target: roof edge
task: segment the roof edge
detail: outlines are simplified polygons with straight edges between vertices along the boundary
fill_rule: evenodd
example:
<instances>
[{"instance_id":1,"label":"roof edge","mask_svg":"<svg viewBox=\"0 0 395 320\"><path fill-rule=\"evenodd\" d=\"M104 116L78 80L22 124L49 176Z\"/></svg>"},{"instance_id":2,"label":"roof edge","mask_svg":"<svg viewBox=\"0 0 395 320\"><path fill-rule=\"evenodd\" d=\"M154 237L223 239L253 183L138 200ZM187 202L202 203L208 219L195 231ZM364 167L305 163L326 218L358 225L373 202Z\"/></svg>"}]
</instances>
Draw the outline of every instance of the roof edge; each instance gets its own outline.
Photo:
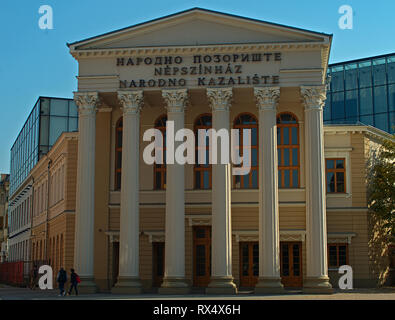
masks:
<instances>
[{"instance_id":1,"label":"roof edge","mask_svg":"<svg viewBox=\"0 0 395 320\"><path fill-rule=\"evenodd\" d=\"M252 18L242 16L223 12L213 10L197 7L192 8L188 9L171 14L139 23L122 28L105 33L96 36L90 37L77 41L69 43L67 42L66 44L68 47L91 40L93 40L101 37L106 36L129 29L151 23L166 19L179 15L184 14L189 12L198 11L226 16L249 21L268 24L277 27L293 29L293 30L298 31L311 33L322 36L331 37L332 39L333 34L329 34L296 27L289 26L287 25L270 22L263 20Z\"/></svg>"}]
</instances>

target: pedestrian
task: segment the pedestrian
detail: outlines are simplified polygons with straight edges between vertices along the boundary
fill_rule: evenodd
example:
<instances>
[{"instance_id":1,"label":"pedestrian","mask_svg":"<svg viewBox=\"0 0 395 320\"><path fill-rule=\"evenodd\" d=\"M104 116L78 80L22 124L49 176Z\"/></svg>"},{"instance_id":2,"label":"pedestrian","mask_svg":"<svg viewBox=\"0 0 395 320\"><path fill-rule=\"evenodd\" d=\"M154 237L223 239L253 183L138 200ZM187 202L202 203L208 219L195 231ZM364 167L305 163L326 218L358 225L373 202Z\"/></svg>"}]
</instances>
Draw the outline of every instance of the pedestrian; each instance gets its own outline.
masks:
<instances>
[{"instance_id":1,"label":"pedestrian","mask_svg":"<svg viewBox=\"0 0 395 320\"><path fill-rule=\"evenodd\" d=\"M61 267L57 276L57 281L59 284L59 288L60 292L59 296L61 296L65 295L65 291L64 286L67 281L67 274L65 270Z\"/></svg>"},{"instance_id":2,"label":"pedestrian","mask_svg":"<svg viewBox=\"0 0 395 320\"><path fill-rule=\"evenodd\" d=\"M33 291L36 288L37 284L38 273L38 269L37 265L34 265L31 273L31 282L30 287Z\"/></svg>"},{"instance_id":3,"label":"pedestrian","mask_svg":"<svg viewBox=\"0 0 395 320\"><path fill-rule=\"evenodd\" d=\"M71 269L70 280L70 287L68 293L70 296L72 292L73 287L75 290L76 295L78 295L78 291L77 286L79 282L80 284L80 279L77 273L76 274L74 269Z\"/></svg>"}]
</instances>

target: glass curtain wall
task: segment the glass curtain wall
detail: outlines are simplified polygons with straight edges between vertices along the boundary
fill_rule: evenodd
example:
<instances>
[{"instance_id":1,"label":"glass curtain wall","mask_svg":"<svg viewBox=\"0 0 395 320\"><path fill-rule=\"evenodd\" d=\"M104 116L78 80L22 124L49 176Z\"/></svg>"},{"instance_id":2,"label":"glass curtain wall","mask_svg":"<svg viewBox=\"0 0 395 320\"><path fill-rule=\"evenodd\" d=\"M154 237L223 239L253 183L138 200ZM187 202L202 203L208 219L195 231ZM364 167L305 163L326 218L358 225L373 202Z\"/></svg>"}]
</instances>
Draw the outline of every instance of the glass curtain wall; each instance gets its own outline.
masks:
<instances>
[{"instance_id":1,"label":"glass curtain wall","mask_svg":"<svg viewBox=\"0 0 395 320\"><path fill-rule=\"evenodd\" d=\"M328 69L328 74L331 80L324 111L324 123L329 124L351 124L360 123L373 126L390 133L395 133L395 54L330 65Z\"/></svg>"},{"instance_id":2,"label":"glass curtain wall","mask_svg":"<svg viewBox=\"0 0 395 320\"><path fill-rule=\"evenodd\" d=\"M11 149L10 173L10 194L11 196L23 182L40 158L47 153L62 133L67 132L78 131L78 113L77 108L73 100L69 99L40 97L37 101L13 145Z\"/></svg>"}]
</instances>

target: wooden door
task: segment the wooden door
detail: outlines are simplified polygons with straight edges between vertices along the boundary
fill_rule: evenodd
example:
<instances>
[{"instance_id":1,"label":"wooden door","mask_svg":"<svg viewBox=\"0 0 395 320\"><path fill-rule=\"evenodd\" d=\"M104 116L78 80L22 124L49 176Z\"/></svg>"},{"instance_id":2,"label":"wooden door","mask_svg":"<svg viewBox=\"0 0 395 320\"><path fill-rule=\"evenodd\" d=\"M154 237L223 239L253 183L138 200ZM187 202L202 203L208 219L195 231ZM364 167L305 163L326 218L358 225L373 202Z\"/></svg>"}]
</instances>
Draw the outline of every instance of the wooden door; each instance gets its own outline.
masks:
<instances>
[{"instance_id":1,"label":"wooden door","mask_svg":"<svg viewBox=\"0 0 395 320\"><path fill-rule=\"evenodd\" d=\"M254 287L258 281L259 271L259 246L258 242L240 242L240 287Z\"/></svg>"},{"instance_id":2,"label":"wooden door","mask_svg":"<svg viewBox=\"0 0 395 320\"><path fill-rule=\"evenodd\" d=\"M154 242L152 243L153 247L153 262L152 260L153 266L153 287L160 287L163 281L164 270L165 256L165 243L163 242Z\"/></svg>"},{"instance_id":3,"label":"wooden door","mask_svg":"<svg viewBox=\"0 0 395 320\"><path fill-rule=\"evenodd\" d=\"M280 256L281 276L281 280L285 288L286 287L303 287L302 258L302 247L301 242L280 242Z\"/></svg>"},{"instance_id":4,"label":"wooden door","mask_svg":"<svg viewBox=\"0 0 395 320\"><path fill-rule=\"evenodd\" d=\"M211 272L211 227L207 226L199 226L193 228L193 260L194 266L193 270L194 274L194 287L205 287L209 284Z\"/></svg>"},{"instance_id":5,"label":"wooden door","mask_svg":"<svg viewBox=\"0 0 395 320\"><path fill-rule=\"evenodd\" d=\"M112 271L112 286L114 286L118 280L119 266L119 242L113 242L113 252Z\"/></svg>"}]
</instances>

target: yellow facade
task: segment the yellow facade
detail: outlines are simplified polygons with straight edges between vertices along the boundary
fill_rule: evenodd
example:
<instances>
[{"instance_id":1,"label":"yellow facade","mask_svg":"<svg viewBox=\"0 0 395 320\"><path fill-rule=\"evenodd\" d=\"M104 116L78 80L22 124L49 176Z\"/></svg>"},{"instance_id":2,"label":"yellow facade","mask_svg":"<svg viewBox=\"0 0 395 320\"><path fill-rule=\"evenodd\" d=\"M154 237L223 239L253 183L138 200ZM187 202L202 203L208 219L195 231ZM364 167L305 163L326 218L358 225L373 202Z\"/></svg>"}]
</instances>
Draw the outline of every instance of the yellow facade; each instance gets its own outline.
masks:
<instances>
[{"instance_id":1,"label":"yellow facade","mask_svg":"<svg viewBox=\"0 0 395 320\"><path fill-rule=\"evenodd\" d=\"M34 198L31 243L31 260L37 264L49 264L53 269L54 278L61 267L69 271L74 266L74 227L76 180L76 171L78 140L78 133L63 133L54 145L48 154L41 159L30 173L34 180Z\"/></svg>"}]
</instances>

